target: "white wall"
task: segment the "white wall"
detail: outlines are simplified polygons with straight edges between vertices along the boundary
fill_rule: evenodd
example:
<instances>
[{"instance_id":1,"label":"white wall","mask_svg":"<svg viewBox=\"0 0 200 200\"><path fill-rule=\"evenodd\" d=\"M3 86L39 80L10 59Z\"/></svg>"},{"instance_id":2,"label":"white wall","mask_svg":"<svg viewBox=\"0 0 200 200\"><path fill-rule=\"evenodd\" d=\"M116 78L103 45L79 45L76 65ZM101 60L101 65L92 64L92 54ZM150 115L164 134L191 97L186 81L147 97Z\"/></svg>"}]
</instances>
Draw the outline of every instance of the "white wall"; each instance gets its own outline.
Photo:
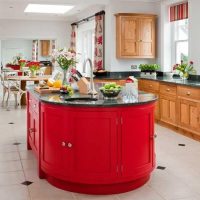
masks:
<instances>
[{"instance_id":1,"label":"white wall","mask_svg":"<svg viewBox=\"0 0 200 200\"><path fill-rule=\"evenodd\" d=\"M200 76L200 30L199 26L200 14L200 9L199 11L200 5L200 1L198 0L189 0L189 59L193 61L194 62L194 66L197 71L197 75L198 73Z\"/></svg>"},{"instance_id":2,"label":"white wall","mask_svg":"<svg viewBox=\"0 0 200 200\"><path fill-rule=\"evenodd\" d=\"M12 39L10 40L2 40L1 43L1 51L2 61L3 65L4 65L9 62L13 61L13 57L20 53L23 57L23 59L30 60L32 59L32 40L16 39Z\"/></svg>"},{"instance_id":3,"label":"white wall","mask_svg":"<svg viewBox=\"0 0 200 200\"><path fill-rule=\"evenodd\" d=\"M70 23L62 21L42 21L22 20L7 20L1 19L0 22L0 39L10 39L10 38L14 39L18 38L19 39L55 39L57 44L57 47L61 48L65 46L69 46L70 37L71 29Z\"/></svg>"},{"instance_id":4,"label":"white wall","mask_svg":"<svg viewBox=\"0 0 200 200\"><path fill-rule=\"evenodd\" d=\"M142 63L153 63L158 61L156 60L160 61L160 47L158 46L157 56L157 60L151 59L117 59L116 56L116 25L115 18L114 14L119 13L143 13L154 14L158 15L158 22L159 24L160 10L160 4L158 3L136 2L116 2L113 0L111 4L107 6L106 7L106 15L105 34L106 38L105 47L105 55L106 59L105 61L106 69L110 71L134 71L131 69L131 65L137 65L137 66ZM157 27L158 33L160 33L159 27ZM158 45L159 43L159 37L157 37Z\"/></svg>"},{"instance_id":5,"label":"white wall","mask_svg":"<svg viewBox=\"0 0 200 200\"><path fill-rule=\"evenodd\" d=\"M79 20L85 18L102 10L105 10L106 13L105 18L105 66L107 70L112 71L134 71L131 69L131 65L135 65L139 66L139 64L144 63L152 63L159 62L160 65L160 39L159 37L157 38L158 44L157 58L155 59L117 59L116 56L116 25L115 18L114 14L121 12L121 13L125 12L130 13L143 13L154 14L158 15L158 18L157 23L160 23L160 3L135 2L125 1L117 2L114 0L112 0L111 3L105 6L97 6L92 9L83 12L76 16L76 20L74 21ZM160 29L158 25L158 31L157 35L159 36L160 34Z\"/></svg>"}]
</instances>

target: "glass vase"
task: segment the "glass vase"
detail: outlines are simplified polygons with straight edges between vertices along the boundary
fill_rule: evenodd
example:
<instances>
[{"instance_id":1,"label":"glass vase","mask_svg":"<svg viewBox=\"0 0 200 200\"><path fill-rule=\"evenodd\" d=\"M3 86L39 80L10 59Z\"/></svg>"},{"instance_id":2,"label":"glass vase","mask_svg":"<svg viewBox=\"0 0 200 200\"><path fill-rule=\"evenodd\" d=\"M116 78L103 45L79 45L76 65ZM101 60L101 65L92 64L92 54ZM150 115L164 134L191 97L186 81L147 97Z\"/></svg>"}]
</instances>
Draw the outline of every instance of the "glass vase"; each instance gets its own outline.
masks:
<instances>
[{"instance_id":1,"label":"glass vase","mask_svg":"<svg viewBox=\"0 0 200 200\"><path fill-rule=\"evenodd\" d=\"M182 72L180 75L181 79L183 80L187 80L189 76L188 72Z\"/></svg>"},{"instance_id":2,"label":"glass vase","mask_svg":"<svg viewBox=\"0 0 200 200\"><path fill-rule=\"evenodd\" d=\"M63 69L63 76L62 85L68 85L69 84L67 74L68 76L68 69Z\"/></svg>"},{"instance_id":3,"label":"glass vase","mask_svg":"<svg viewBox=\"0 0 200 200\"><path fill-rule=\"evenodd\" d=\"M29 77L30 76L32 78L36 77L36 71L35 70L31 70L30 73Z\"/></svg>"}]
</instances>

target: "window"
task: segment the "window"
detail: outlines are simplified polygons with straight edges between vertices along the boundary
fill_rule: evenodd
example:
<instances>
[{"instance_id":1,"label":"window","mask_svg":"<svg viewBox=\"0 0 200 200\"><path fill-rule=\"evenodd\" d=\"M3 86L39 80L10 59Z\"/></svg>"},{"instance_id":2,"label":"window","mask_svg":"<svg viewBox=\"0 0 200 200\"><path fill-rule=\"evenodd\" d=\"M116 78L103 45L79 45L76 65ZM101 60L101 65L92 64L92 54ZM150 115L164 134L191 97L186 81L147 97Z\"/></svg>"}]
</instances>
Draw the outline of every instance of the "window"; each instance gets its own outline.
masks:
<instances>
[{"instance_id":1,"label":"window","mask_svg":"<svg viewBox=\"0 0 200 200\"><path fill-rule=\"evenodd\" d=\"M83 64L86 59L89 58L94 62L94 56L95 32L95 20L90 20L92 21L86 22L84 23L79 25L77 31L77 43L76 41L77 46L78 60L77 69L82 72L83 70ZM90 70L88 66L86 68L86 73L89 74Z\"/></svg>"},{"instance_id":2,"label":"window","mask_svg":"<svg viewBox=\"0 0 200 200\"><path fill-rule=\"evenodd\" d=\"M181 20L175 21L171 23L172 37L171 36L172 40L172 66L177 63L181 63L181 60L183 60L183 62L188 63L188 19L185 19Z\"/></svg>"}]
</instances>

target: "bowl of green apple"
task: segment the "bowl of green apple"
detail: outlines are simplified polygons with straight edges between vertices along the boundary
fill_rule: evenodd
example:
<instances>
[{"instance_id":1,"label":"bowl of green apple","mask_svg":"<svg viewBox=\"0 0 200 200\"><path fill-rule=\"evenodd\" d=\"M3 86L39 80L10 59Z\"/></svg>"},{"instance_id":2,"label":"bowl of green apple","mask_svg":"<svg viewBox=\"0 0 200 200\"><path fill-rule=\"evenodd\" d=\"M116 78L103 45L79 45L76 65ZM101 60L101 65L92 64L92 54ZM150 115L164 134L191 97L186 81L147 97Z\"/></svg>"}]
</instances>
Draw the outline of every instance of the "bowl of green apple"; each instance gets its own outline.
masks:
<instances>
[{"instance_id":1,"label":"bowl of green apple","mask_svg":"<svg viewBox=\"0 0 200 200\"><path fill-rule=\"evenodd\" d=\"M113 82L114 83L106 83L102 88L101 86L100 90L104 97L109 98L116 98L118 96L122 89L122 86L118 85L117 84Z\"/></svg>"}]
</instances>

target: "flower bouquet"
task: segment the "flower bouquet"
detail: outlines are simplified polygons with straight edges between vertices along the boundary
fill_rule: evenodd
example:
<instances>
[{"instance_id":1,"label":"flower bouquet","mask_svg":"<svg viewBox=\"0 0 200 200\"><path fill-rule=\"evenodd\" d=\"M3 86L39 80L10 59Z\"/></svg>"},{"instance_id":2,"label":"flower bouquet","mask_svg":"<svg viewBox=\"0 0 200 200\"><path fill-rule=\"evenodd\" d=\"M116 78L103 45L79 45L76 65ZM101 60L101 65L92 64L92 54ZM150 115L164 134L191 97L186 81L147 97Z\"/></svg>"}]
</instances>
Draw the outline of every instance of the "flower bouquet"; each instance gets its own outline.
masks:
<instances>
[{"instance_id":1,"label":"flower bouquet","mask_svg":"<svg viewBox=\"0 0 200 200\"><path fill-rule=\"evenodd\" d=\"M23 67L27 66L26 65L26 60L24 60L20 59L18 62L20 66L20 70L23 70Z\"/></svg>"},{"instance_id":2,"label":"flower bouquet","mask_svg":"<svg viewBox=\"0 0 200 200\"><path fill-rule=\"evenodd\" d=\"M63 85L67 82L66 78L66 74L69 68L71 67L75 67L76 62L77 64L76 57L76 53L73 51L69 49L70 50L63 49L57 50L59 49L55 49L52 54L52 56L61 68L63 71L63 76L64 74L63 81Z\"/></svg>"},{"instance_id":3,"label":"flower bouquet","mask_svg":"<svg viewBox=\"0 0 200 200\"><path fill-rule=\"evenodd\" d=\"M40 66L40 62L34 61L30 61L32 62L27 63L27 67L28 66L30 71L30 75L31 77L35 77L36 76L36 72L39 70Z\"/></svg>"},{"instance_id":4,"label":"flower bouquet","mask_svg":"<svg viewBox=\"0 0 200 200\"><path fill-rule=\"evenodd\" d=\"M192 70L193 72L193 61L190 61L188 65L188 63L184 63L181 59L181 64L175 64L173 68L173 70L179 71L178 72L179 74L182 79L187 79L189 76L189 74Z\"/></svg>"}]
</instances>

